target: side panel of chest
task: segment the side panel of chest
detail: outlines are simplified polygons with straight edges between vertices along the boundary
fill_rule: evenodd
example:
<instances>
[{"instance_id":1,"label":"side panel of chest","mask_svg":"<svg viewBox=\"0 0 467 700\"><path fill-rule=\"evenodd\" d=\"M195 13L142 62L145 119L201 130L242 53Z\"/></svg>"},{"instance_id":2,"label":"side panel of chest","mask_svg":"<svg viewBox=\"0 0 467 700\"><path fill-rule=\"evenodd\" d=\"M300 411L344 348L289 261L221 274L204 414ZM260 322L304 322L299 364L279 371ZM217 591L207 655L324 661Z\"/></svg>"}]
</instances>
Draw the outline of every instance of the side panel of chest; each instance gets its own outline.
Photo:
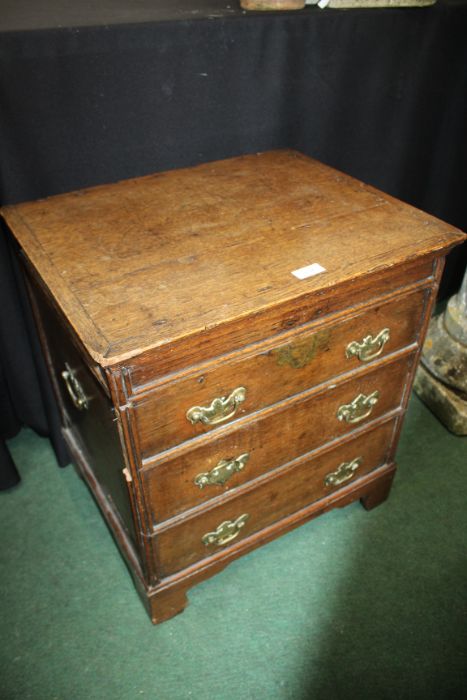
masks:
<instances>
[{"instance_id":1,"label":"side panel of chest","mask_svg":"<svg viewBox=\"0 0 467 700\"><path fill-rule=\"evenodd\" d=\"M82 351L75 342L69 329L62 323L59 313L36 282L28 276L36 319L45 353L51 379L58 401L64 433L71 451L74 460L84 464L89 471L89 478L94 478L110 508L118 517L122 526L132 541L137 542L134 520L124 471L126 464L117 424L118 413L113 408L105 378L98 368L87 362Z\"/></svg>"}]
</instances>

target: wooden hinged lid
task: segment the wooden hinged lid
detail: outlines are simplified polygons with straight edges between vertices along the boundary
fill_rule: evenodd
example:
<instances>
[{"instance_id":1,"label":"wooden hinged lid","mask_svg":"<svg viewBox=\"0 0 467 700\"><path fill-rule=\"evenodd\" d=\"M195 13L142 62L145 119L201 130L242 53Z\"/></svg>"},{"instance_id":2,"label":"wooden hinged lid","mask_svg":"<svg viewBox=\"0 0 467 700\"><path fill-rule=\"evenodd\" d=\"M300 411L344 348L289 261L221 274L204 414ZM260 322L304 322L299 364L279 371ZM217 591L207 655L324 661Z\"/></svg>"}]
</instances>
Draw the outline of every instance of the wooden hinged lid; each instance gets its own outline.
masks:
<instances>
[{"instance_id":1,"label":"wooden hinged lid","mask_svg":"<svg viewBox=\"0 0 467 700\"><path fill-rule=\"evenodd\" d=\"M1 212L26 255L55 298L93 359L101 365L112 365L156 347L250 315L311 292L320 292L371 272L380 271L426 254L440 254L464 239L462 232L324 165L293 151L275 151L216 162L98 187L4 208ZM315 263L326 270L301 280L291 273Z\"/></svg>"}]
</instances>

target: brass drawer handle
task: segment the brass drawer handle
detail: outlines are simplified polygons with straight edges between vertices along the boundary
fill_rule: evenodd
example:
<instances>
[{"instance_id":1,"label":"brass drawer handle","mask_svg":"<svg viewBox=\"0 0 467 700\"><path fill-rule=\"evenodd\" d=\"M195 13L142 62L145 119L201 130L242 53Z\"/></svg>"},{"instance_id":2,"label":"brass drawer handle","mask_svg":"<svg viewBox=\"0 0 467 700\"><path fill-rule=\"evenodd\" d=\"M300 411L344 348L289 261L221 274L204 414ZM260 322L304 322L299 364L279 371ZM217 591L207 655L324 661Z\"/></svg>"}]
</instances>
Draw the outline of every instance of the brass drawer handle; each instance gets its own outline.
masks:
<instances>
[{"instance_id":1,"label":"brass drawer handle","mask_svg":"<svg viewBox=\"0 0 467 700\"><path fill-rule=\"evenodd\" d=\"M330 473L325 477L324 482L326 486L331 487L337 486L349 480L354 476L357 469L361 466L363 459L362 457L358 457L350 462L342 462L335 471Z\"/></svg>"},{"instance_id":2,"label":"brass drawer handle","mask_svg":"<svg viewBox=\"0 0 467 700\"><path fill-rule=\"evenodd\" d=\"M360 394L350 403L342 405L337 409L337 416L338 420L343 421L345 420L348 423L358 423L370 415L379 398L379 391L377 390L368 395Z\"/></svg>"},{"instance_id":3,"label":"brass drawer handle","mask_svg":"<svg viewBox=\"0 0 467 700\"><path fill-rule=\"evenodd\" d=\"M187 419L193 424L200 422L205 425L214 425L225 421L234 416L238 407L246 399L246 389L243 387L238 387L227 397L215 398L208 407L199 406L195 406L189 409L186 414Z\"/></svg>"},{"instance_id":4,"label":"brass drawer handle","mask_svg":"<svg viewBox=\"0 0 467 700\"><path fill-rule=\"evenodd\" d=\"M78 410L86 410L89 406L89 401L85 394L84 390L76 376L75 372L69 367L68 363L64 363L66 368L61 374L73 403Z\"/></svg>"},{"instance_id":5,"label":"brass drawer handle","mask_svg":"<svg viewBox=\"0 0 467 700\"><path fill-rule=\"evenodd\" d=\"M234 474L243 470L249 458L249 453L244 453L236 458L228 460L222 459L218 463L211 471L198 474L194 479L194 483L201 489L208 485L224 485Z\"/></svg>"},{"instance_id":6,"label":"brass drawer handle","mask_svg":"<svg viewBox=\"0 0 467 700\"><path fill-rule=\"evenodd\" d=\"M346 350L346 357L349 359L354 356L358 357L359 361L366 362L373 360L381 354L386 343L390 338L390 328L383 328L374 338L371 334L366 336L360 341L353 341L348 344Z\"/></svg>"},{"instance_id":7,"label":"brass drawer handle","mask_svg":"<svg viewBox=\"0 0 467 700\"><path fill-rule=\"evenodd\" d=\"M207 546L212 545L221 546L226 544L237 537L249 518L249 514L243 514L234 521L225 521L218 526L215 531L206 533L202 538L203 543Z\"/></svg>"}]
</instances>

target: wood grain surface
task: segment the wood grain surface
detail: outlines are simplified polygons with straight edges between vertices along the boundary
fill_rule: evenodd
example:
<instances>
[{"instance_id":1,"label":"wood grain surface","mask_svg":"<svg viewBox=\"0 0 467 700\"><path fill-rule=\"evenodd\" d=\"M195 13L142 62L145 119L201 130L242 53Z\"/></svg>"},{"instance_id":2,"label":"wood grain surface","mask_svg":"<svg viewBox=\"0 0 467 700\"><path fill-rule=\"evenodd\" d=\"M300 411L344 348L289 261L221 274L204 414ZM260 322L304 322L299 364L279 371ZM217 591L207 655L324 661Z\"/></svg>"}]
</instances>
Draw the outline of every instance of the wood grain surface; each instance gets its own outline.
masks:
<instances>
[{"instance_id":1,"label":"wood grain surface","mask_svg":"<svg viewBox=\"0 0 467 700\"><path fill-rule=\"evenodd\" d=\"M106 366L236 319L244 319L286 301L333 288L365 274L381 271L424 254L444 251L464 238L460 231L294 151L277 151L201 165L4 208L2 213L28 257L50 289L92 358ZM324 267L325 272L301 281L291 272L315 262Z\"/></svg>"}]
</instances>

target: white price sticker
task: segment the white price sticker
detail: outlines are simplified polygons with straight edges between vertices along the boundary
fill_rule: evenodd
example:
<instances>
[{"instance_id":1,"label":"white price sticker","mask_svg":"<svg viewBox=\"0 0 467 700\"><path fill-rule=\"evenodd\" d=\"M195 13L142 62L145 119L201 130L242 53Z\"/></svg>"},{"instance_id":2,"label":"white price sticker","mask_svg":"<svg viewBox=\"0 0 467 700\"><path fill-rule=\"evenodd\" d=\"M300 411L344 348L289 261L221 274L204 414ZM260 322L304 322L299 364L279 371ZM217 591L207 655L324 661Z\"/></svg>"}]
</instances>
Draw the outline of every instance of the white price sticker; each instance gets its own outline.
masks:
<instances>
[{"instance_id":1,"label":"white price sticker","mask_svg":"<svg viewBox=\"0 0 467 700\"><path fill-rule=\"evenodd\" d=\"M303 280L321 273L326 272L326 269L318 263L314 263L296 270L292 271L292 275L301 280Z\"/></svg>"}]
</instances>

